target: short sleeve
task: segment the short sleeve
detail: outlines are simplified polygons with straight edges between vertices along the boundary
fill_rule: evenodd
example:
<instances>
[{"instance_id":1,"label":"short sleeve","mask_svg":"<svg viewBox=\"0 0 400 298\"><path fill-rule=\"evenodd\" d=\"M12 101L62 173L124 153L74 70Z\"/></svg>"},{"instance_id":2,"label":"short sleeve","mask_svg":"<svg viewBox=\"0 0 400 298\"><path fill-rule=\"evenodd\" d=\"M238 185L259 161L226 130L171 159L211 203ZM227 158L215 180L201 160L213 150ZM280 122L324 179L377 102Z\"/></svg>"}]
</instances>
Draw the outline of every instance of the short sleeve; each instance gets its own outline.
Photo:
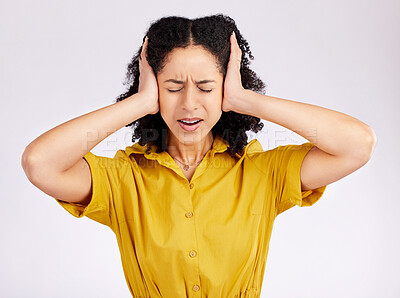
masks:
<instances>
[{"instance_id":1,"label":"short sleeve","mask_svg":"<svg viewBox=\"0 0 400 298\"><path fill-rule=\"evenodd\" d=\"M300 172L302 163L305 157L314 145L310 142L299 145L293 145L279 146L271 150L273 162L274 180L273 182L276 188L276 199L275 206L277 215L291 208L296 205L300 207L311 206L317 202L322 196L327 186L323 186L315 189L305 191L301 191L301 183Z\"/></svg>"},{"instance_id":2,"label":"short sleeve","mask_svg":"<svg viewBox=\"0 0 400 298\"><path fill-rule=\"evenodd\" d=\"M98 156L90 152L88 152L84 157L90 168L92 180L92 195L90 203L87 205L67 202L54 198L62 207L72 215L78 218L85 216L95 221L108 226L112 229L112 221L114 210L114 200L118 192L118 188L120 183L121 171L124 171L126 167L126 162L121 159Z\"/></svg>"},{"instance_id":3,"label":"short sleeve","mask_svg":"<svg viewBox=\"0 0 400 298\"><path fill-rule=\"evenodd\" d=\"M279 146L273 149L267 151L259 152L252 154L251 159L257 167L264 175L262 176L264 180L261 183L266 185L266 194L267 200L271 201L274 205L275 212L275 216L297 205L301 207L307 206L311 206L319 200L325 191L326 186L306 191L301 191L301 181L300 172L302 163L305 157L314 145L310 142L299 145L291 145Z\"/></svg>"}]
</instances>

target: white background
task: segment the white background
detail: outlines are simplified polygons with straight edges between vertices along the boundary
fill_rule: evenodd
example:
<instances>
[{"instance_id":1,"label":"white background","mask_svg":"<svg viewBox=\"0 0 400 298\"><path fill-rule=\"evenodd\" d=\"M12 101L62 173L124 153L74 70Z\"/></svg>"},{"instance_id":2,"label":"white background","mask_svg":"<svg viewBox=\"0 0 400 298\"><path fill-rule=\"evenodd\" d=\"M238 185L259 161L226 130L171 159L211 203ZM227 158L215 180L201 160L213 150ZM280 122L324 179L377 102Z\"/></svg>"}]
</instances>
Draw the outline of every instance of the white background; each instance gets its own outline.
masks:
<instances>
[{"instance_id":1,"label":"white background","mask_svg":"<svg viewBox=\"0 0 400 298\"><path fill-rule=\"evenodd\" d=\"M20 164L21 153L30 142L44 132L68 120L113 103L114 99L126 89L122 84L128 63L141 44L142 39L151 22L163 16L175 15L193 18L221 12L232 17L247 40L255 57L251 66L267 85L267 95L314 104L349 114L371 126L376 132L378 140L372 159L358 171L328 186L322 198L312 207L295 207L277 217L272 235L261 296L270 298L381 297L400 297L400 284L398 280L400 241L399 149L400 73L400 1L365 0L309 1L299 0L223 2L213 1L165 1L156 3L151 1L25 1L0 2L0 46L1 145L0 288L0 297L131 297L123 274L117 242L111 230L87 218L76 219L69 214L53 199L32 185L26 177ZM264 121L267 126L256 136L265 150L289 143L303 144L306 140L291 132ZM130 128L123 128L91 150L95 154L113 157L116 151L131 145Z\"/></svg>"}]
</instances>

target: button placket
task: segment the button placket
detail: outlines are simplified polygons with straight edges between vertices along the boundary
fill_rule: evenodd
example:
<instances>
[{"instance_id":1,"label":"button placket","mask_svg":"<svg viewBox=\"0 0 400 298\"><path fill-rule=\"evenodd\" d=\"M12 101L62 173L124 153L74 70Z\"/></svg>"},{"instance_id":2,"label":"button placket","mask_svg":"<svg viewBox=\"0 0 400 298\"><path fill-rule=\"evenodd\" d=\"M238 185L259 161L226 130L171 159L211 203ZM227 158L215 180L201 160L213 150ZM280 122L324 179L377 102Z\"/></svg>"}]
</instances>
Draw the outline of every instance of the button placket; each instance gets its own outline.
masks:
<instances>
[{"instance_id":1,"label":"button placket","mask_svg":"<svg viewBox=\"0 0 400 298\"><path fill-rule=\"evenodd\" d=\"M189 188L189 189L193 189L194 188L194 184L193 182L189 183L188 181L185 181L185 186ZM187 211L185 214L186 218L191 218L193 215L194 214L190 211ZM192 206L189 208L191 209L194 207ZM189 192L189 196L190 198L190 194Z\"/></svg>"},{"instance_id":2,"label":"button placket","mask_svg":"<svg viewBox=\"0 0 400 298\"><path fill-rule=\"evenodd\" d=\"M193 264L195 267L193 268L197 271L198 265L197 251L193 249L188 252L188 256L192 259ZM188 196L190 199L193 195L194 183L186 180L184 186L185 184L185 187L188 191ZM199 278L197 275L193 281L195 283L197 280L197 284L193 284L192 289L193 291L198 293L199 295L200 293ZM192 218L195 215L192 211L186 211L185 216L188 219ZM192 209L193 210L193 204L190 205L192 206L188 206L188 210ZM193 200L189 199L190 203ZM195 275L199 274L198 271ZM192 221L192 224L194 224L194 221ZM194 231L195 233L195 228Z\"/></svg>"}]
</instances>

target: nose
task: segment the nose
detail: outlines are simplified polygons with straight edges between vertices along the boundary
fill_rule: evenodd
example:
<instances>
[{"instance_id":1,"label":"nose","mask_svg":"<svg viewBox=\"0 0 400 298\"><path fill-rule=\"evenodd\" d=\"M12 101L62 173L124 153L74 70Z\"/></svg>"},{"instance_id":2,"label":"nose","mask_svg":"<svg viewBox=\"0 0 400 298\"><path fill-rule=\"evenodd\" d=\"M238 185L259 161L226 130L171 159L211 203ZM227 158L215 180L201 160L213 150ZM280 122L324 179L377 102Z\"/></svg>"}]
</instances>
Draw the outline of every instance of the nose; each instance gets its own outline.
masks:
<instances>
[{"instance_id":1,"label":"nose","mask_svg":"<svg viewBox=\"0 0 400 298\"><path fill-rule=\"evenodd\" d=\"M197 110L198 108L199 103L198 96L196 93L196 89L197 87L190 84L187 84L186 88L184 88L184 90L182 98L182 108L188 111Z\"/></svg>"}]
</instances>

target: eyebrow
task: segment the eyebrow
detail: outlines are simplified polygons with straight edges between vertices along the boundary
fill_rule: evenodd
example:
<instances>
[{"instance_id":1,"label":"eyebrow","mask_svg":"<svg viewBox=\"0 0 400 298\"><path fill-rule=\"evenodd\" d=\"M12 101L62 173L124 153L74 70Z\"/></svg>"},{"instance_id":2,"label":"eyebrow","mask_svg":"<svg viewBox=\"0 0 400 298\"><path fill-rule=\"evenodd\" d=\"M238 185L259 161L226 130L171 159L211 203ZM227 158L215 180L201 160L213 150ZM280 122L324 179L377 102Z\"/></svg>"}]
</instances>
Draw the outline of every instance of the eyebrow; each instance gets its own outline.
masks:
<instances>
[{"instance_id":1,"label":"eyebrow","mask_svg":"<svg viewBox=\"0 0 400 298\"><path fill-rule=\"evenodd\" d=\"M202 84L216 82L215 80L200 80L202 81L197 81L194 83L198 84ZM164 83L168 82L172 82L178 84L184 84L184 82L179 80L171 79L167 79L169 80L164 81Z\"/></svg>"}]
</instances>

